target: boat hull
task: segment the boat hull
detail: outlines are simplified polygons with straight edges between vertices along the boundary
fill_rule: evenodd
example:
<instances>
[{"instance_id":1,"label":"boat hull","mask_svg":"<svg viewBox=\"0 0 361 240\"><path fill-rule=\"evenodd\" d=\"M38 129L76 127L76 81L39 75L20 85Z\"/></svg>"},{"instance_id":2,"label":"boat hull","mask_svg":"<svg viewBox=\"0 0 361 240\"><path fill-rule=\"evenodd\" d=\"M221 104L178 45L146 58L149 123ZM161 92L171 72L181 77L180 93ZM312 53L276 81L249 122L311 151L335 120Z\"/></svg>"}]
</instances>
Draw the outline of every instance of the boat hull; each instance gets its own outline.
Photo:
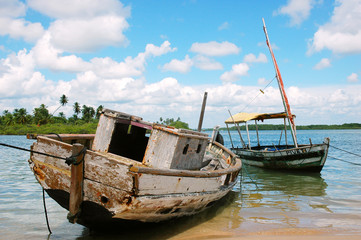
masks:
<instances>
[{"instance_id":1,"label":"boat hull","mask_svg":"<svg viewBox=\"0 0 361 240\"><path fill-rule=\"evenodd\" d=\"M284 145L283 148L277 148L276 150L274 146L267 146L259 147L252 149L236 148L230 149L235 153L241 158L243 164L258 167L271 169L284 170L304 171L313 172L320 172L324 165L327 157L329 145L329 139L325 139L325 142L322 144L308 145L301 145L297 148L292 147L286 148ZM271 149L273 150L267 150L267 148Z\"/></svg>"}]
</instances>

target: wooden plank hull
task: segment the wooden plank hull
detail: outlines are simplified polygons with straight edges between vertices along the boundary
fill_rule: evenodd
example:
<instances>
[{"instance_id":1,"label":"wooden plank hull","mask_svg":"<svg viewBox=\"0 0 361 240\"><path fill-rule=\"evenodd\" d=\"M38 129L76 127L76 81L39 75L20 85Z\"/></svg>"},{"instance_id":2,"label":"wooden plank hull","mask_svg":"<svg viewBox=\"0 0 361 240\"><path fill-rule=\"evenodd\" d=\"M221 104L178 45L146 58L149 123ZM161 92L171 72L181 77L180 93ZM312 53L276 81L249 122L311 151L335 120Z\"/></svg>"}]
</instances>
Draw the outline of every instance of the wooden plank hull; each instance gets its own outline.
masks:
<instances>
[{"instance_id":1,"label":"wooden plank hull","mask_svg":"<svg viewBox=\"0 0 361 240\"><path fill-rule=\"evenodd\" d=\"M317 172L321 171L325 163L327 157L329 145L329 139L326 139L323 144L307 145L300 145L297 149L293 147L276 150L275 151L273 146L267 146L274 149L270 150L264 150L268 147L258 147L253 150L241 148L236 148L232 149L242 160L242 164L258 167L271 169L284 170L304 171Z\"/></svg>"},{"instance_id":2,"label":"wooden plank hull","mask_svg":"<svg viewBox=\"0 0 361 240\"><path fill-rule=\"evenodd\" d=\"M87 149L84 160L83 199L81 206L81 211L76 221L86 226L119 219L146 222L155 222L167 220L172 218L192 215L204 210L228 193L237 181L237 177L242 165L241 160L219 143L209 144L207 150L208 154L221 159L229 167L203 171L197 170L159 169L148 167L137 161L110 153L101 153ZM69 194L71 182L71 176L70 167L63 160L32 153L29 162L31 168L37 180L50 196L63 207L69 210ZM49 137L38 137L31 149L60 157L67 157L71 155L71 145Z\"/></svg>"}]
</instances>

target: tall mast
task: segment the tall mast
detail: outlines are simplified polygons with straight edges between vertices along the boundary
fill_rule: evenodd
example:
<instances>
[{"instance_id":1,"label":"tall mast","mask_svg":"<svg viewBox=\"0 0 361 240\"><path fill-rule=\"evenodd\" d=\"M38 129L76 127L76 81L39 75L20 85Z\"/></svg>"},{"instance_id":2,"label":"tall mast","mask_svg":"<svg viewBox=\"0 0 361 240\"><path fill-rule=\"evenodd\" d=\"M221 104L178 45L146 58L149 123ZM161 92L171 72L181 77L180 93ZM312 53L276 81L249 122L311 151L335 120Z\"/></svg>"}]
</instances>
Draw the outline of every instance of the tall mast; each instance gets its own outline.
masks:
<instances>
[{"instance_id":1,"label":"tall mast","mask_svg":"<svg viewBox=\"0 0 361 240\"><path fill-rule=\"evenodd\" d=\"M263 23L263 27L266 38L266 42L270 52L275 70L276 72L276 76L279 88L283 103L285 111L287 116L291 131L293 140L295 147L298 147L296 135L296 128L293 117L288 100L284 87L283 81L275 58L273 53L269 39L266 28L265 22L263 18L262 19Z\"/></svg>"}]
</instances>

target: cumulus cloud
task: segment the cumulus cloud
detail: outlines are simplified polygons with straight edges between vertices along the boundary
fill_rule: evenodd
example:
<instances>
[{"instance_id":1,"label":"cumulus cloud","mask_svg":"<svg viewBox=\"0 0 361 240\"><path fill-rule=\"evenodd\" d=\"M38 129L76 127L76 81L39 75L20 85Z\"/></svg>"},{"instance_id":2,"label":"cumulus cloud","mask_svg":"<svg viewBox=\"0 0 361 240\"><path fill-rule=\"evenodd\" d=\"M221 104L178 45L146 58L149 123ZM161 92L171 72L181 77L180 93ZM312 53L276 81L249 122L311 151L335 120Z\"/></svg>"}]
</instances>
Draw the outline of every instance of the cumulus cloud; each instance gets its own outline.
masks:
<instances>
[{"instance_id":1,"label":"cumulus cloud","mask_svg":"<svg viewBox=\"0 0 361 240\"><path fill-rule=\"evenodd\" d=\"M53 45L58 48L68 52L90 52L106 46L121 46L127 44L127 40L123 33L124 30L128 28L129 25L123 17L107 15L108 16L100 16L89 19L65 19L57 20L51 24L48 30L51 34L51 38L50 40Z\"/></svg>"},{"instance_id":2,"label":"cumulus cloud","mask_svg":"<svg viewBox=\"0 0 361 240\"><path fill-rule=\"evenodd\" d=\"M42 0L28 0L28 6L43 14L55 19L50 25L47 31L51 36L50 41L53 46L63 51L78 53L89 52L100 49L107 46L124 46L129 43L123 32L130 26L126 20L130 15L130 7L124 7L122 3L116 0L87 0L83 1L79 0L52 1Z\"/></svg>"},{"instance_id":3,"label":"cumulus cloud","mask_svg":"<svg viewBox=\"0 0 361 240\"><path fill-rule=\"evenodd\" d=\"M240 52L240 48L238 47L234 44L227 41L225 41L221 43L214 41L210 41L212 42L204 43L193 43L190 50L192 52L198 53L207 56L224 56L233 54L237 54Z\"/></svg>"},{"instance_id":4,"label":"cumulus cloud","mask_svg":"<svg viewBox=\"0 0 361 240\"><path fill-rule=\"evenodd\" d=\"M126 18L130 16L130 7L125 7L122 3L117 0L65 0L59 1L37 0L27 0L28 6L39 12L52 18L59 19L65 19L69 18L76 19L92 18L97 16L112 15L117 15L122 16Z\"/></svg>"},{"instance_id":5,"label":"cumulus cloud","mask_svg":"<svg viewBox=\"0 0 361 240\"><path fill-rule=\"evenodd\" d=\"M171 60L170 62L165 64L162 69L165 71L171 71L183 73L186 73L190 71L193 64L193 60L187 55L186 54L185 59L181 60L175 59Z\"/></svg>"},{"instance_id":6,"label":"cumulus cloud","mask_svg":"<svg viewBox=\"0 0 361 240\"><path fill-rule=\"evenodd\" d=\"M22 39L27 42L34 42L41 37L44 32L43 26L39 23L32 23L21 18L19 18L25 16L26 11L26 7L24 3L19 1L15 0L13 1L1 1L0 16L0 35L8 35L12 38L17 39Z\"/></svg>"},{"instance_id":7,"label":"cumulus cloud","mask_svg":"<svg viewBox=\"0 0 361 240\"><path fill-rule=\"evenodd\" d=\"M245 63L241 63L232 66L232 70L227 72L223 73L220 78L223 82L233 82L239 80L241 76L243 76L247 75L249 68L249 66Z\"/></svg>"},{"instance_id":8,"label":"cumulus cloud","mask_svg":"<svg viewBox=\"0 0 361 240\"><path fill-rule=\"evenodd\" d=\"M3 18L14 18L22 16L24 16L26 11L26 7L24 3L20 1L16 0L11 1L3 0L1 1L0 16Z\"/></svg>"},{"instance_id":9,"label":"cumulus cloud","mask_svg":"<svg viewBox=\"0 0 361 240\"><path fill-rule=\"evenodd\" d=\"M50 33L46 33L37 43L33 48L31 52L34 58L36 65L40 68L46 68L54 71L75 72L85 71L90 68L90 64L84 61L80 58L74 55L62 56L63 51L56 48L51 44L50 40L51 38Z\"/></svg>"},{"instance_id":10,"label":"cumulus cloud","mask_svg":"<svg viewBox=\"0 0 361 240\"><path fill-rule=\"evenodd\" d=\"M248 54L245 56L243 61L245 62L252 63L267 63L267 58L265 54L261 53L260 52L257 58L254 54L250 53L252 54Z\"/></svg>"},{"instance_id":11,"label":"cumulus cloud","mask_svg":"<svg viewBox=\"0 0 361 240\"><path fill-rule=\"evenodd\" d=\"M347 77L347 81L351 83L355 83L359 81L358 76L358 74L354 73L353 73Z\"/></svg>"},{"instance_id":12,"label":"cumulus cloud","mask_svg":"<svg viewBox=\"0 0 361 240\"><path fill-rule=\"evenodd\" d=\"M336 0L337 5L334 10L330 22L327 23L319 27L319 28L309 43L308 54L312 54L316 52L322 51L324 49L328 49L335 53L341 54L345 54L360 53L361 49L361 2L360 0Z\"/></svg>"},{"instance_id":13,"label":"cumulus cloud","mask_svg":"<svg viewBox=\"0 0 361 240\"><path fill-rule=\"evenodd\" d=\"M215 60L201 55L197 55L197 56L193 58L193 60L195 67L196 67L203 70L222 70L223 68L222 64L219 62L215 61Z\"/></svg>"},{"instance_id":14,"label":"cumulus cloud","mask_svg":"<svg viewBox=\"0 0 361 240\"><path fill-rule=\"evenodd\" d=\"M161 45L160 47L156 46L153 44L147 44L146 47L145 52L147 55L160 56L169 52L173 52L177 50L177 48L172 48L170 47L171 43L168 41L164 41Z\"/></svg>"},{"instance_id":15,"label":"cumulus cloud","mask_svg":"<svg viewBox=\"0 0 361 240\"><path fill-rule=\"evenodd\" d=\"M33 43L43 35L44 31L43 26L39 23L33 23L26 21L23 19L19 19L1 18L0 16L0 35L8 35L12 38L17 39L23 39L27 42L29 42Z\"/></svg>"},{"instance_id":16,"label":"cumulus cloud","mask_svg":"<svg viewBox=\"0 0 361 240\"><path fill-rule=\"evenodd\" d=\"M291 19L290 25L299 25L309 17L311 9L312 9L315 4L315 0L301 0L303 1L295 0L289 0L286 6L281 6L278 10L274 12L274 15L280 14L284 15L288 15Z\"/></svg>"},{"instance_id":17,"label":"cumulus cloud","mask_svg":"<svg viewBox=\"0 0 361 240\"><path fill-rule=\"evenodd\" d=\"M327 58L322 58L324 59L320 59L322 60L314 66L314 69L319 70L326 68L331 66L331 63L329 59Z\"/></svg>"}]
</instances>

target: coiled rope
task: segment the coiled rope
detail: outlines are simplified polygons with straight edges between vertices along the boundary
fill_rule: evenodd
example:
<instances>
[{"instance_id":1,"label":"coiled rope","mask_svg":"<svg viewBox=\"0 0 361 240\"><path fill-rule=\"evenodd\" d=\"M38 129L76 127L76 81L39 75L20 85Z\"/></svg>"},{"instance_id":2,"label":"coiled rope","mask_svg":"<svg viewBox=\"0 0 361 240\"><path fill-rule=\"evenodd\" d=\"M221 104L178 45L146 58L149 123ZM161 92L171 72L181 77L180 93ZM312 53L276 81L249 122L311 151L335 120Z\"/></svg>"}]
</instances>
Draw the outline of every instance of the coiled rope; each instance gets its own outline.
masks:
<instances>
[{"instance_id":1,"label":"coiled rope","mask_svg":"<svg viewBox=\"0 0 361 240\"><path fill-rule=\"evenodd\" d=\"M355 156L360 157L361 157L361 155L355 153L339 148L332 145L329 145L329 146L334 148L340 151L342 151ZM327 156L330 158L338 160L344 162L349 163L355 165L361 166L361 164L359 163L352 162L338 158L331 156Z\"/></svg>"}]
</instances>

